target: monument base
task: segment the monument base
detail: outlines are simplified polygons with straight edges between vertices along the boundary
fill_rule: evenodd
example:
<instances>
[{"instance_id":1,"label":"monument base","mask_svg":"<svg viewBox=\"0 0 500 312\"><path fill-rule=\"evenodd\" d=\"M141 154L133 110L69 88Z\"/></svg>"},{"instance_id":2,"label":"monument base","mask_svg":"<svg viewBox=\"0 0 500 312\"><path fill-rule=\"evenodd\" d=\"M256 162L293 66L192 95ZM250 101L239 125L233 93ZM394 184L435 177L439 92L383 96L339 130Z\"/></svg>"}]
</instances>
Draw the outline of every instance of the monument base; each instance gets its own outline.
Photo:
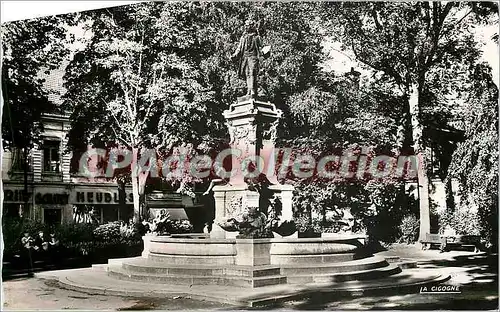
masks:
<instances>
[{"instance_id":1,"label":"monument base","mask_svg":"<svg viewBox=\"0 0 500 312\"><path fill-rule=\"evenodd\" d=\"M181 237L159 236L144 236L145 248L142 257L125 259L119 264L110 265L107 272L109 276L120 279L156 283L188 285L216 285L253 288L281 284L302 284L308 282L321 282L325 280L340 281L347 278L362 279L393 275L400 272L398 265L390 265L385 259L366 256L357 236L346 236L334 238L279 238L257 239L213 239L197 234L186 234Z\"/></svg>"},{"instance_id":2,"label":"monument base","mask_svg":"<svg viewBox=\"0 0 500 312\"><path fill-rule=\"evenodd\" d=\"M271 244L269 239L236 239L236 253L235 264L245 266L254 266L267 265L271 264L270 256L270 252Z\"/></svg>"},{"instance_id":3,"label":"monument base","mask_svg":"<svg viewBox=\"0 0 500 312\"><path fill-rule=\"evenodd\" d=\"M259 201L260 195L257 191L251 190L247 184L239 185L222 185L214 186L213 190L215 201L215 218L210 237L216 239L222 239L227 238L229 239L236 238L239 232L232 232L224 230L218 223L233 217L236 219L244 213L247 207L259 207ZM282 221L292 221L293 217L292 206L293 186L289 185L280 185L279 184L269 186L269 190L271 190L275 198L281 200L281 214L278 218Z\"/></svg>"},{"instance_id":4,"label":"monument base","mask_svg":"<svg viewBox=\"0 0 500 312\"><path fill-rule=\"evenodd\" d=\"M259 193L249 189L248 185L243 184L241 185L222 185L214 186L213 189L215 201L215 219L210 234L210 238L217 239L235 239L239 232L229 232L223 229L218 223L222 222L228 218L242 214L247 206L259 207Z\"/></svg>"}]
</instances>

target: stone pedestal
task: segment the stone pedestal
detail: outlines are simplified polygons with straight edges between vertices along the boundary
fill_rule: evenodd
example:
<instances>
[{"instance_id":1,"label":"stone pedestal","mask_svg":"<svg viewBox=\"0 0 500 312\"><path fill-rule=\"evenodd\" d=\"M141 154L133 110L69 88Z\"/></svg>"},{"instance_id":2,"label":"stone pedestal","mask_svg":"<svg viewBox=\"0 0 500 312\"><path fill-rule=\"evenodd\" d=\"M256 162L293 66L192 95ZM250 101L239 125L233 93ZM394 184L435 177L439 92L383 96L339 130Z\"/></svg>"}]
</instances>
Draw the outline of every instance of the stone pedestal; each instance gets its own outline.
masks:
<instances>
[{"instance_id":1,"label":"stone pedestal","mask_svg":"<svg viewBox=\"0 0 500 312\"><path fill-rule=\"evenodd\" d=\"M224 115L230 136L230 145L233 152L232 156L232 169L228 185L213 187L215 202L215 219L210 238L236 238L237 232L227 232L219 226L216 222L241 215L248 207L259 207L259 192L251 190L245 180L256 178L263 173L272 185L268 188L273 192L273 196L282 202L282 211L281 220L292 220L292 197L293 187L289 185L279 185L275 173L275 144L279 120L282 116L282 112L272 103L257 100L251 97L240 97L237 102L231 105L229 109L224 111Z\"/></svg>"},{"instance_id":2,"label":"stone pedestal","mask_svg":"<svg viewBox=\"0 0 500 312\"><path fill-rule=\"evenodd\" d=\"M269 265L271 262L270 257L270 253L271 243L269 239L236 239L236 254L235 265L250 266Z\"/></svg>"},{"instance_id":3,"label":"stone pedestal","mask_svg":"<svg viewBox=\"0 0 500 312\"><path fill-rule=\"evenodd\" d=\"M231 105L229 109L224 111L224 115L230 136L230 142L231 148L239 155L232 158L232 175L229 182L233 185L243 184L244 176L251 177L252 174L248 168L251 161L257 166L260 173L264 173L271 182L278 183L274 172L275 160L274 150L277 131L277 126L282 115L282 111L276 108L273 103L260 101L250 97L240 97L237 103ZM255 172L255 176L259 175Z\"/></svg>"},{"instance_id":4,"label":"stone pedestal","mask_svg":"<svg viewBox=\"0 0 500 312\"><path fill-rule=\"evenodd\" d=\"M215 219L210 236L212 238L235 238L238 233L236 232L227 232L218 225L217 222L234 216L235 217L241 214L248 206L258 207L259 203L259 196L258 192L249 190L248 185L244 184L238 185L222 185L214 186L213 190L215 199Z\"/></svg>"}]
</instances>

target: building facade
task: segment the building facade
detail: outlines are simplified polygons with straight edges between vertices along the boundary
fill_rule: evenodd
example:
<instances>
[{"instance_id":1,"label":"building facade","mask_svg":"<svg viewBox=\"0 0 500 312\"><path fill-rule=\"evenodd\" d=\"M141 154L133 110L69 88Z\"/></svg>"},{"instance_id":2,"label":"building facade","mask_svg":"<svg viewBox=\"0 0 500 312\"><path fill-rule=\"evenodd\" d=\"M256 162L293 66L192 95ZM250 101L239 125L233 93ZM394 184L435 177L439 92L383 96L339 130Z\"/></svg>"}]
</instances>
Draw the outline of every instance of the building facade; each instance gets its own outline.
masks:
<instances>
[{"instance_id":1,"label":"building facade","mask_svg":"<svg viewBox=\"0 0 500 312\"><path fill-rule=\"evenodd\" d=\"M3 151L2 171L3 189L4 194L3 211L6 216L21 216L39 220L47 224L57 224L76 221L82 213L92 211L91 215L100 223L121 220L128 221L133 215L132 195L130 186L120 192L116 183L112 181L106 182L96 182L82 177L77 174L71 173L70 166L73 156L71 152L66 152L67 140L66 135L69 130L70 124L66 116L51 114L47 114L42 117L43 129L39 146L31 150L27 156L28 162L24 162L25 156L22 150Z\"/></svg>"}]
</instances>

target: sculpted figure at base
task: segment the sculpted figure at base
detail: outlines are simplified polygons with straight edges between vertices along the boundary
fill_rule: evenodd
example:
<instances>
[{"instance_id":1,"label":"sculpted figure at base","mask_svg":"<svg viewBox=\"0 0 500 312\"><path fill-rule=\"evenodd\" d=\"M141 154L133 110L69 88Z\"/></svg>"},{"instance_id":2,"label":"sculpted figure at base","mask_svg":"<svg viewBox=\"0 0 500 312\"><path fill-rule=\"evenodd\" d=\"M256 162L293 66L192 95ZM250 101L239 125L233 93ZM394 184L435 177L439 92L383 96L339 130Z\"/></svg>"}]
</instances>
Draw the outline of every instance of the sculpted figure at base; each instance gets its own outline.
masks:
<instances>
[{"instance_id":1,"label":"sculpted figure at base","mask_svg":"<svg viewBox=\"0 0 500 312\"><path fill-rule=\"evenodd\" d=\"M236 231L240 232L237 238L272 238L273 234L267 226L267 218L265 214L260 211L258 207L249 207L240 215L241 221L236 218L230 218L224 221L218 223L224 230L232 232Z\"/></svg>"},{"instance_id":2,"label":"sculpted figure at base","mask_svg":"<svg viewBox=\"0 0 500 312\"><path fill-rule=\"evenodd\" d=\"M273 238L275 232L280 236L289 236L296 232L296 224L292 221L280 220L282 205L279 198L273 197L269 199L269 205L258 207L246 207L242 201L235 200L233 204L237 204L243 208L234 210L233 215L228 215L225 219L215 221L219 226L226 231L233 232L239 232L238 238ZM267 216L262 211L262 210L267 211ZM259 203L262 205L262 201Z\"/></svg>"}]
</instances>

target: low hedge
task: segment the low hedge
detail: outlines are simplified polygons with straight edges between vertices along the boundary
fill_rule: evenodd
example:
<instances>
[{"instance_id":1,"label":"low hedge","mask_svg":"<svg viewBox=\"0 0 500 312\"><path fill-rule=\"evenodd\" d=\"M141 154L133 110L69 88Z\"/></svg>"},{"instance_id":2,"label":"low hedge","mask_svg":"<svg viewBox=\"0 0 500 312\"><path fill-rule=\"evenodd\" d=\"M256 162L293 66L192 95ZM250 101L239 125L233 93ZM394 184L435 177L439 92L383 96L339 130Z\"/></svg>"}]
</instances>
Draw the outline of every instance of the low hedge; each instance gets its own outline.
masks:
<instances>
[{"instance_id":1,"label":"low hedge","mask_svg":"<svg viewBox=\"0 0 500 312\"><path fill-rule=\"evenodd\" d=\"M49 226L33 220L25 219L4 219L3 225L4 247L4 261L10 262L19 259L19 255L25 254L21 241L23 234L27 231L33 239L36 237L39 231L44 231L46 238L50 238L50 234L54 233L59 242L58 252L60 257L65 258L81 257L91 261L106 262L109 258L128 257L140 255L143 245L140 232L129 226L122 227L119 222L115 222L101 225L89 224L64 224L57 226ZM33 256L44 255L50 256L50 248L48 252L33 252Z\"/></svg>"}]
</instances>

